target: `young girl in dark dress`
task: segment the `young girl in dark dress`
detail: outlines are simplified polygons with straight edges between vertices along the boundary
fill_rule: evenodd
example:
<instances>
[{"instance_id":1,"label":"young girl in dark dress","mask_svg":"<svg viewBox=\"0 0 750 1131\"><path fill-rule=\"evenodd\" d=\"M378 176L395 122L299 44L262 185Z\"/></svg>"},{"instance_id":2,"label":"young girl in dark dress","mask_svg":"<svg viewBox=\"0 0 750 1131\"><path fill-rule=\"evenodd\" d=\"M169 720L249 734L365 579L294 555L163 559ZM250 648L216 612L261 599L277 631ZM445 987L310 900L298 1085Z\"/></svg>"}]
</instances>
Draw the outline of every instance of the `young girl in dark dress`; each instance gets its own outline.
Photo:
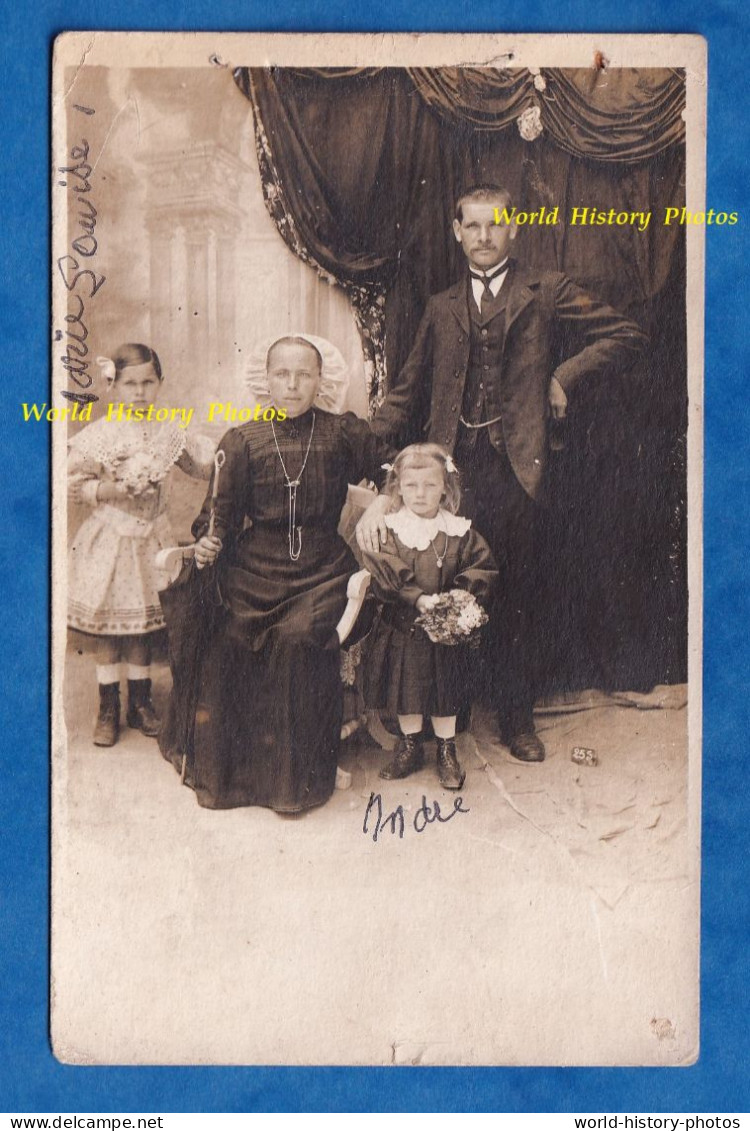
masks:
<instances>
[{"instance_id":1,"label":"young girl in dark dress","mask_svg":"<svg viewBox=\"0 0 750 1131\"><path fill-rule=\"evenodd\" d=\"M480 601L486 600L498 573L486 541L471 528L471 520L457 516L460 494L457 471L448 452L435 443L408 446L397 457L389 473L385 489L391 496L394 508L385 518L390 534L378 553L364 553L364 563L373 576L372 592L385 604L367 665L364 693L369 706L388 709L398 716L401 737L396 756L379 774L386 780L403 778L422 768L425 759L421 735L424 716L430 716L437 741L438 778L445 789L459 790L466 778L456 756L456 715L467 699L468 658L466 645L434 643L415 619L431 607L430 595L463 588Z\"/></svg>"}]
</instances>

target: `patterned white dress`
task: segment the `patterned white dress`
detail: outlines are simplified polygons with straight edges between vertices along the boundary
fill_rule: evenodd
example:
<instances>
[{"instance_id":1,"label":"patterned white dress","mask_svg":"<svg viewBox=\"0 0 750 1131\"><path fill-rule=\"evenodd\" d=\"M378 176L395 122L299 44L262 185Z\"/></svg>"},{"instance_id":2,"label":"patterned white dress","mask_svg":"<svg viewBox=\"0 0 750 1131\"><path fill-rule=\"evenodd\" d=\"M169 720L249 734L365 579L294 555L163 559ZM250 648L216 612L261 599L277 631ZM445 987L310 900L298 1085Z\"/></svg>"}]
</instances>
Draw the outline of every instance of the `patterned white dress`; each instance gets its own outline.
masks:
<instances>
[{"instance_id":1,"label":"patterned white dress","mask_svg":"<svg viewBox=\"0 0 750 1131\"><path fill-rule=\"evenodd\" d=\"M68 569L68 624L75 630L98 635L139 635L157 631L165 625L158 594L170 580L156 568L155 559L158 551L175 544L166 512L164 480L175 465L196 478L209 479L213 466L213 445L204 437L195 436L173 424L139 424L101 419L82 430L71 442L68 463L69 481L83 483L83 500L93 511L83 522L70 547ZM113 502L97 502L96 492L99 482L118 481L128 484L132 493Z\"/></svg>"}]
</instances>

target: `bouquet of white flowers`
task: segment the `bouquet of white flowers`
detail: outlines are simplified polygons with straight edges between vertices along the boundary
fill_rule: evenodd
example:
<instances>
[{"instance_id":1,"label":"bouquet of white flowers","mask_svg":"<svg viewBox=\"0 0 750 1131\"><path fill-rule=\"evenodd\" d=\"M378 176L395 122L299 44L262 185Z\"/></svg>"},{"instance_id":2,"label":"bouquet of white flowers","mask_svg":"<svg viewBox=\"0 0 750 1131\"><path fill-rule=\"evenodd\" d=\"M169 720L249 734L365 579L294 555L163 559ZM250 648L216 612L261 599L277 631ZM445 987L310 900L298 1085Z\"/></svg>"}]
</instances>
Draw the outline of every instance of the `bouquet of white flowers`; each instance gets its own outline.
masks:
<instances>
[{"instance_id":1,"label":"bouquet of white flowers","mask_svg":"<svg viewBox=\"0 0 750 1131\"><path fill-rule=\"evenodd\" d=\"M479 644L479 630L488 620L487 615L472 594L464 590L454 589L444 593L431 595L426 597L429 607L416 618L415 623L421 626L433 642L448 645L455 645L460 643Z\"/></svg>"},{"instance_id":2,"label":"bouquet of white flowers","mask_svg":"<svg viewBox=\"0 0 750 1131\"><path fill-rule=\"evenodd\" d=\"M112 461L111 468L116 481L121 482L131 494L138 495L145 494L154 490L165 477L169 469L169 465L165 466L164 460L146 451L137 451Z\"/></svg>"}]
</instances>

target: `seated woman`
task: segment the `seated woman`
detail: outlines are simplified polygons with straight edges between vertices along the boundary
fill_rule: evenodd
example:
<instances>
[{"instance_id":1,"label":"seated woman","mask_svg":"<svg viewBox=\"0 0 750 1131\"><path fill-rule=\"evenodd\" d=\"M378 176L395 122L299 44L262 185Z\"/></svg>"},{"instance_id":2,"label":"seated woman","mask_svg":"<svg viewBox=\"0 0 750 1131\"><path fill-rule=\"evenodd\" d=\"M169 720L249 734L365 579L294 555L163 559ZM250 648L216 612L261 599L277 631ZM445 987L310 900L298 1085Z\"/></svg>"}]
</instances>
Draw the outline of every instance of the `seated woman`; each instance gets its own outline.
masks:
<instances>
[{"instance_id":1,"label":"seated woman","mask_svg":"<svg viewBox=\"0 0 750 1131\"><path fill-rule=\"evenodd\" d=\"M341 375L345 366L338 351L322 340L299 334L275 340L266 354L267 401L277 409L273 420L257 419L229 431L218 445L227 458L219 474L213 535L208 534L213 486L193 527L197 568L215 567L221 604L199 665L194 727L186 728L175 712L186 700L176 683L160 743L164 756L176 762L175 735L190 734L189 780L202 807L221 808L256 805L292 814L326 802L334 789L342 717L342 691L337 624L345 608L347 579L359 566L337 529L349 482L382 477L381 466L393 451L371 433L367 424L350 413L339 414L346 391Z\"/></svg>"}]
</instances>

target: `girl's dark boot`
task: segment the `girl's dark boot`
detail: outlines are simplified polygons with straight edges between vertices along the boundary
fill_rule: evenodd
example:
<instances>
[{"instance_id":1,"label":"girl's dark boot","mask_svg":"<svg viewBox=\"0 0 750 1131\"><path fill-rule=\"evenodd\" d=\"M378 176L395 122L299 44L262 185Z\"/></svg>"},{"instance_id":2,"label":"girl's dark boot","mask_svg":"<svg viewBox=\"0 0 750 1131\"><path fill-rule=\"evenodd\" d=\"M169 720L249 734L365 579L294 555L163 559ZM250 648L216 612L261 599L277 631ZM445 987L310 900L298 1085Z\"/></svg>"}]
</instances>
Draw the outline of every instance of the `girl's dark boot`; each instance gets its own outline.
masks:
<instances>
[{"instance_id":1,"label":"girl's dark boot","mask_svg":"<svg viewBox=\"0 0 750 1131\"><path fill-rule=\"evenodd\" d=\"M157 737L160 731L161 721L156 713L151 697L151 679L141 679L139 680L128 680L128 700L127 725L132 728L140 730L143 734L149 737Z\"/></svg>"},{"instance_id":2,"label":"girl's dark boot","mask_svg":"<svg viewBox=\"0 0 750 1131\"><path fill-rule=\"evenodd\" d=\"M105 747L111 747L117 742L120 722L120 706L119 683L99 684L100 705L93 736L94 745Z\"/></svg>"},{"instance_id":3,"label":"girl's dark boot","mask_svg":"<svg viewBox=\"0 0 750 1131\"><path fill-rule=\"evenodd\" d=\"M457 759L455 742L453 738L445 739L437 738L437 764L439 780L443 788L450 790L458 790L462 788L465 778L465 774Z\"/></svg>"},{"instance_id":4,"label":"girl's dark boot","mask_svg":"<svg viewBox=\"0 0 750 1131\"><path fill-rule=\"evenodd\" d=\"M402 736L394 759L381 770L379 775L381 779L390 780L405 778L421 769L424 765L424 752L421 734L408 734Z\"/></svg>"}]
</instances>

